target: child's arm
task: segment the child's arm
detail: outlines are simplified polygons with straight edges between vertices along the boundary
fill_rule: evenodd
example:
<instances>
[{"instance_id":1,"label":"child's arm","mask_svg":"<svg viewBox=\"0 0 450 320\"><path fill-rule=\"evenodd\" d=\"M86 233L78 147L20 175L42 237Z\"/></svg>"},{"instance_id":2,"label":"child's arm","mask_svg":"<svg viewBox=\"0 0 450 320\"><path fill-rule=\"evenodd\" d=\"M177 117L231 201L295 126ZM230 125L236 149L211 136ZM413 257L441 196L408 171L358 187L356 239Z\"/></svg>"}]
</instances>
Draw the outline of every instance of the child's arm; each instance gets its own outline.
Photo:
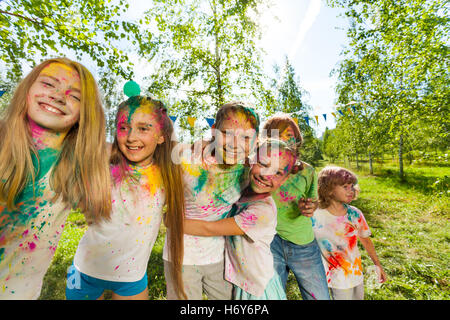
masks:
<instances>
[{"instance_id":1,"label":"child's arm","mask_svg":"<svg viewBox=\"0 0 450 320\"><path fill-rule=\"evenodd\" d=\"M377 267L378 267L379 272L378 277L379 275L379 283L383 283L387 280L387 276L381 265L376 253L373 243L369 237L365 238L363 238L359 237L359 239L364 248L375 265Z\"/></svg>"},{"instance_id":2,"label":"child's arm","mask_svg":"<svg viewBox=\"0 0 450 320\"><path fill-rule=\"evenodd\" d=\"M184 233L187 234L199 236L224 236L239 235L243 235L244 233L237 225L234 218L226 218L221 220L215 221L209 221L189 219L184 219Z\"/></svg>"}]
</instances>

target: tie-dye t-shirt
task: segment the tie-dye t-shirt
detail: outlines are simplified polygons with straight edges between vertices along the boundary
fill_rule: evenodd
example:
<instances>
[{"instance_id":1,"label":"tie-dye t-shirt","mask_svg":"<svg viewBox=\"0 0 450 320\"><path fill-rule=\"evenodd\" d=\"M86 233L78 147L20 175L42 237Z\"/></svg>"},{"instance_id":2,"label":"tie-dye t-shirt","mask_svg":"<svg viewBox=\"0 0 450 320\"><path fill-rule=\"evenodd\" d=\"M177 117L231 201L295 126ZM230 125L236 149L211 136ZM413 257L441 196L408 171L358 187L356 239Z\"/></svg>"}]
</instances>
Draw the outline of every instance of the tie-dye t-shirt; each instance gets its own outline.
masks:
<instances>
[{"instance_id":1,"label":"tie-dye t-shirt","mask_svg":"<svg viewBox=\"0 0 450 320\"><path fill-rule=\"evenodd\" d=\"M112 207L111 220L90 226L80 241L74 260L74 266L81 272L93 277L110 281L132 282L140 280L144 276L152 249L157 237L162 219L162 213L165 202L165 197L160 170L157 165L151 165L145 168L133 168L133 175L139 179L138 183L124 182L117 184L112 190ZM113 176L116 168L112 167Z\"/></svg>"},{"instance_id":2,"label":"tie-dye t-shirt","mask_svg":"<svg viewBox=\"0 0 450 320\"><path fill-rule=\"evenodd\" d=\"M35 177L34 190L32 182L28 183L18 197L15 202L18 207L18 211L10 211L4 206L0 205L0 300L7 299L37 299L40 294L43 279L54 255L70 209L58 199L54 204L51 200L56 194L51 190L49 182L53 166L57 159L59 153L53 149L47 148L38 151L39 159L39 171ZM33 162L37 169L37 161L33 154Z\"/></svg>"},{"instance_id":3,"label":"tie-dye t-shirt","mask_svg":"<svg viewBox=\"0 0 450 320\"><path fill-rule=\"evenodd\" d=\"M312 229L311 219L301 214L298 208L298 201L302 198L317 198L317 176L314 167L304 162L304 169L295 174L291 174L284 184L274 192L272 192L272 196L276 204L278 212L277 217L277 232L280 237L284 239L299 245L304 245L310 243L314 240L314 233Z\"/></svg>"},{"instance_id":4,"label":"tie-dye t-shirt","mask_svg":"<svg viewBox=\"0 0 450 320\"><path fill-rule=\"evenodd\" d=\"M361 211L355 207L346 205L347 209L347 214L343 216L335 216L325 209L317 209L312 217L314 233L322 253L322 257L329 287L339 289L348 289L357 286L363 282L363 276L360 253L357 245L358 237L363 238L368 238L371 234L369 227Z\"/></svg>"},{"instance_id":5,"label":"tie-dye t-shirt","mask_svg":"<svg viewBox=\"0 0 450 320\"><path fill-rule=\"evenodd\" d=\"M274 275L273 257L270 249L270 245L276 232L276 206L271 196L256 200L244 199L240 200L233 210L230 215L234 217L236 223L245 234L241 236L227 236L225 244L225 279L249 293L255 296L262 296L269 281Z\"/></svg>"},{"instance_id":6,"label":"tie-dye t-shirt","mask_svg":"<svg viewBox=\"0 0 450 320\"><path fill-rule=\"evenodd\" d=\"M224 218L232 207L233 204L238 201L241 195L241 191L247 185L248 168L242 164L238 164L231 166L225 166L218 164L214 156L208 155L202 161L198 159L189 160L185 159L182 160L185 202L185 219L198 219L208 221L216 221ZM224 258L224 236L219 236L205 237L199 236L195 236L184 234L184 254L183 265L205 265L221 262ZM167 234L166 237L163 258L168 261L168 251Z\"/></svg>"}]
</instances>

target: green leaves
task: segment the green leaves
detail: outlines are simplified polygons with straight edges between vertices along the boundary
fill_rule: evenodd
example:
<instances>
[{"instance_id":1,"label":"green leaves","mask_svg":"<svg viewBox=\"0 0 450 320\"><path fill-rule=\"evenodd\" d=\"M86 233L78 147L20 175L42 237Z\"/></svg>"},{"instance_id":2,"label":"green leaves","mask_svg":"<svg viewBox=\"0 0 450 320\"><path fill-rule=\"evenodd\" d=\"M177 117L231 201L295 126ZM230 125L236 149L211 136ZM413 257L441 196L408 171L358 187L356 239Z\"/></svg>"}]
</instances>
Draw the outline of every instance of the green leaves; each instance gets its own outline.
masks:
<instances>
[{"instance_id":1,"label":"green leaves","mask_svg":"<svg viewBox=\"0 0 450 320\"><path fill-rule=\"evenodd\" d=\"M21 76L23 59L33 66L41 55L45 58L49 55L60 55L68 50L74 52L79 60L86 53L99 67L106 66L113 72L127 78L132 74L132 65L125 53L118 51L115 47L124 46L124 38L133 42L138 46L138 51L147 48L143 43L142 39L148 36L146 31L136 27L132 22L119 21L119 15L127 10L128 5L123 1L114 4L91 0L55 0L47 1L26 0L8 2L8 6L0 2L0 20L2 27L0 31L0 39L2 43L0 50L0 58L6 63L9 79L16 79ZM133 48L131 44L125 44L125 47Z\"/></svg>"}]
</instances>

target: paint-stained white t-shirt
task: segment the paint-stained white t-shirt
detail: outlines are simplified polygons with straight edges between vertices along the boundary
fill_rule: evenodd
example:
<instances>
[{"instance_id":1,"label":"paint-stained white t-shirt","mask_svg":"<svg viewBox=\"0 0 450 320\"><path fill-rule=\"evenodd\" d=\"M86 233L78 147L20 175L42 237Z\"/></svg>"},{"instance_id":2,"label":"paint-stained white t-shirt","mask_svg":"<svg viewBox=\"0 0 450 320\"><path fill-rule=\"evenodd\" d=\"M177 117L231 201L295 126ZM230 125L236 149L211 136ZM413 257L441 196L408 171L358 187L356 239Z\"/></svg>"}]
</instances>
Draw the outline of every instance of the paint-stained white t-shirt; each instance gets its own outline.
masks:
<instances>
[{"instance_id":1,"label":"paint-stained white t-shirt","mask_svg":"<svg viewBox=\"0 0 450 320\"><path fill-rule=\"evenodd\" d=\"M27 300L32 299L37 299L40 295L43 279L50 265L62 233L67 216L70 212L70 208L59 199L53 203L52 199L56 194L51 190L49 181L58 153L53 149L38 150L40 161L40 171L35 180L34 191L31 183L27 185L18 198L16 202L18 210L10 211L4 206L0 205L0 300L13 299Z\"/></svg>"},{"instance_id":2,"label":"paint-stained white t-shirt","mask_svg":"<svg viewBox=\"0 0 450 320\"><path fill-rule=\"evenodd\" d=\"M139 280L144 276L152 249L157 237L162 219L163 207L165 203L165 196L160 169L155 164L144 168L133 168L133 175L139 178L138 185L130 182L124 182L117 184L112 190L112 207L111 220L90 226L80 241L74 260L74 265L77 270L92 277L110 281L134 282ZM113 176L116 168L112 167Z\"/></svg>"},{"instance_id":3,"label":"paint-stained white t-shirt","mask_svg":"<svg viewBox=\"0 0 450 320\"><path fill-rule=\"evenodd\" d=\"M225 243L225 279L249 293L255 296L262 296L267 285L274 275L273 256L270 249L270 245L276 232L277 216L277 212L275 203L271 196L260 199L240 199L231 213L239 227L245 234L241 236L227 236Z\"/></svg>"},{"instance_id":4,"label":"paint-stained white t-shirt","mask_svg":"<svg viewBox=\"0 0 450 320\"><path fill-rule=\"evenodd\" d=\"M206 156L202 162L201 158L182 159L185 202L185 219L196 219L208 221L215 221L225 218L232 206L240 197L243 188L247 182L248 168L242 164L238 164L231 166L223 166L218 164L214 156ZM184 254L183 265L204 265L218 263L224 259L224 237L220 236L204 237L184 234ZM166 236L163 258L168 261L168 244Z\"/></svg>"}]
</instances>

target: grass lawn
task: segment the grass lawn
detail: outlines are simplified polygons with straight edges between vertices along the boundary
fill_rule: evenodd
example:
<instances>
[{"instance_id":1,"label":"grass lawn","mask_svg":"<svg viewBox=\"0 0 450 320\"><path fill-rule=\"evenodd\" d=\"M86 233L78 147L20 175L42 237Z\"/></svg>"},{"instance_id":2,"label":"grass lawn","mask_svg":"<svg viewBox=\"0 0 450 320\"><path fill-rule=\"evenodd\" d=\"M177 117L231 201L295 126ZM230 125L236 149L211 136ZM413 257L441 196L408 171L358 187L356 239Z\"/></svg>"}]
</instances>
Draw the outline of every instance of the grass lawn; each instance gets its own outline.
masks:
<instances>
[{"instance_id":1,"label":"grass lawn","mask_svg":"<svg viewBox=\"0 0 450 320\"><path fill-rule=\"evenodd\" d=\"M365 284L365 299L377 300L418 299L450 299L450 279L449 275L450 255L450 237L449 216L450 200L449 188L450 166L409 166L405 167L406 181L402 182L397 176L398 170L394 165L384 164L382 169L375 167L374 175L369 175L366 166L358 170L351 168L358 176L361 192L358 200L351 203L362 210L372 231L372 239L381 262L388 275L388 281L381 285L373 281L372 262L360 245L363 265L366 271ZM40 299L65 299L66 272L71 263L79 241L86 229L85 221L83 215L78 213L71 213L68 219L52 263L45 277ZM165 285L162 254L164 235L164 227L162 226L148 265L149 293L150 299L165 299ZM288 280L287 292L288 300L302 299L295 279L291 273ZM106 298L111 296L107 293Z\"/></svg>"}]
</instances>

